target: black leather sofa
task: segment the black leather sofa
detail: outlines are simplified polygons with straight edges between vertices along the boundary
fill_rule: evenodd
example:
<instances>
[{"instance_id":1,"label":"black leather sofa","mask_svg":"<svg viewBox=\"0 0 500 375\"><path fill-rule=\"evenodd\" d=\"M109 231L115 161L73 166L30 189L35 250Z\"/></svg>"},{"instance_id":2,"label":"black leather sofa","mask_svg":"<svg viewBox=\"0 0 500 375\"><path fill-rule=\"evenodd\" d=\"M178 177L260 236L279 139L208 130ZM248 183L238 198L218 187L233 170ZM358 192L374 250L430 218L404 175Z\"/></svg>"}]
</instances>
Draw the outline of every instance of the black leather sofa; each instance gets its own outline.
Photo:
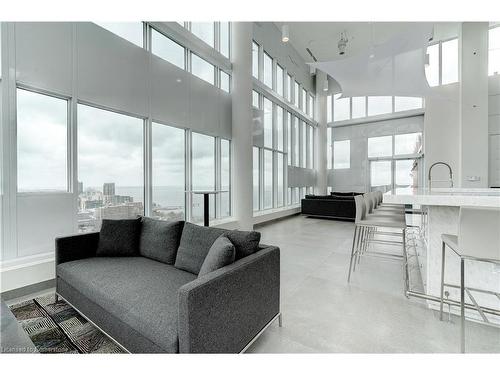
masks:
<instances>
[{"instance_id":1,"label":"black leather sofa","mask_svg":"<svg viewBox=\"0 0 500 375\"><path fill-rule=\"evenodd\" d=\"M355 207L354 196L363 193L351 192L332 192L331 194L326 196L310 195L306 195L304 199L301 202L301 214L309 216L354 221L355 217Z\"/></svg>"}]
</instances>

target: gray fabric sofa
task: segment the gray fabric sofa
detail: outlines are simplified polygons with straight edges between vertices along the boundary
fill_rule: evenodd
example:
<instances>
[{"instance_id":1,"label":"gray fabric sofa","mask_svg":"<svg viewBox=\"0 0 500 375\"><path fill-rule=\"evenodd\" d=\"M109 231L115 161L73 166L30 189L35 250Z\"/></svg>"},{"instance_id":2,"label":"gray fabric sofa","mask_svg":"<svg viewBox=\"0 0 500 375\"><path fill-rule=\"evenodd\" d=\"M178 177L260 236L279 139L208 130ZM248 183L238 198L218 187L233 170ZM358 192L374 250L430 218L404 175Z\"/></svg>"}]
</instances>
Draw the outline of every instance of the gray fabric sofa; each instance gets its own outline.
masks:
<instances>
[{"instance_id":1,"label":"gray fabric sofa","mask_svg":"<svg viewBox=\"0 0 500 375\"><path fill-rule=\"evenodd\" d=\"M258 245L258 252L237 258L233 263L203 275L198 275L144 256L107 257L96 254L99 241L99 232L56 238L56 292L131 353L239 353L267 325L280 314L280 257L279 248L274 246ZM214 239L227 230L208 228Z\"/></svg>"}]
</instances>

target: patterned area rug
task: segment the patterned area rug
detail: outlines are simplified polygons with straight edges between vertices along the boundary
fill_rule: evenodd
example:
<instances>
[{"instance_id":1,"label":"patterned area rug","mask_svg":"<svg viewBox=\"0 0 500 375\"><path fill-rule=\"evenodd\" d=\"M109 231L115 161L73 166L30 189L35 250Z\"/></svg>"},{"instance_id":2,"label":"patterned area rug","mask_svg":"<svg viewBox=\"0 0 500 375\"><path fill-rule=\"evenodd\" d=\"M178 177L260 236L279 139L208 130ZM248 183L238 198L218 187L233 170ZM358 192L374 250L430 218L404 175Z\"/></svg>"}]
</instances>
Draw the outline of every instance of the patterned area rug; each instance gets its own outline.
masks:
<instances>
[{"instance_id":1,"label":"patterned area rug","mask_svg":"<svg viewBox=\"0 0 500 375\"><path fill-rule=\"evenodd\" d=\"M48 295L9 306L11 311L35 345L40 353L125 353L125 351L93 325L84 318L74 309L61 298L55 304L55 295Z\"/></svg>"}]
</instances>

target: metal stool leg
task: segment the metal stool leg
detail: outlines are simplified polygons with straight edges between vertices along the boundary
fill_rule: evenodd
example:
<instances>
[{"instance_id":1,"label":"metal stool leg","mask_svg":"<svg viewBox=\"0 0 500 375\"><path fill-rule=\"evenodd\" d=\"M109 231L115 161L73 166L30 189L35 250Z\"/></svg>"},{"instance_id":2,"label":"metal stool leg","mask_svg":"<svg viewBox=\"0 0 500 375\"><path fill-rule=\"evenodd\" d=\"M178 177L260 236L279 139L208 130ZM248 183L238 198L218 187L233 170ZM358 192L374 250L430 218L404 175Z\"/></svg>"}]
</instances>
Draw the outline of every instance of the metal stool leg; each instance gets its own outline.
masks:
<instances>
[{"instance_id":1,"label":"metal stool leg","mask_svg":"<svg viewBox=\"0 0 500 375\"><path fill-rule=\"evenodd\" d=\"M353 262L355 251L355 245L358 233L358 226L355 226L355 228L352 245L351 256L349 270L348 277L347 281L350 282L351 273L352 269Z\"/></svg>"},{"instance_id":2,"label":"metal stool leg","mask_svg":"<svg viewBox=\"0 0 500 375\"><path fill-rule=\"evenodd\" d=\"M465 353L465 300L464 302L465 294L465 286L464 263L464 258L461 258L461 270L460 291L460 295L461 301L460 299L461 319L461 332L460 336L461 342L461 353Z\"/></svg>"},{"instance_id":3,"label":"metal stool leg","mask_svg":"<svg viewBox=\"0 0 500 375\"><path fill-rule=\"evenodd\" d=\"M445 252L446 246L444 241L442 241L442 255L441 276L440 297L440 319L442 322L443 318L443 307L444 299L443 301L444 295L444 284L445 274L444 276L445 268Z\"/></svg>"}]
</instances>

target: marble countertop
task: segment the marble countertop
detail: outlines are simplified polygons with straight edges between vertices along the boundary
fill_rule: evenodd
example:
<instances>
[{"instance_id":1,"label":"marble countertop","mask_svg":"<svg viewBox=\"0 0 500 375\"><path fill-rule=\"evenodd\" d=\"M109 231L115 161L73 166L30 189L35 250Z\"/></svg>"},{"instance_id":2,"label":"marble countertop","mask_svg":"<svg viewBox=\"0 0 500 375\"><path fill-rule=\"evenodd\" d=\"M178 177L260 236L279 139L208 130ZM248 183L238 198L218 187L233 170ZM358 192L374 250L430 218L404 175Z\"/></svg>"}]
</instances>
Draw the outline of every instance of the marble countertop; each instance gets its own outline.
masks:
<instances>
[{"instance_id":1,"label":"marble countertop","mask_svg":"<svg viewBox=\"0 0 500 375\"><path fill-rule=\"evenodd\" d=\"M384 194L383 201L389 203L409 204L433 206L466 206L489 207L500 207L500 189L474 188L432 188L432 190L420 188L399 188Z\"/></svg>"}]
</instances>

